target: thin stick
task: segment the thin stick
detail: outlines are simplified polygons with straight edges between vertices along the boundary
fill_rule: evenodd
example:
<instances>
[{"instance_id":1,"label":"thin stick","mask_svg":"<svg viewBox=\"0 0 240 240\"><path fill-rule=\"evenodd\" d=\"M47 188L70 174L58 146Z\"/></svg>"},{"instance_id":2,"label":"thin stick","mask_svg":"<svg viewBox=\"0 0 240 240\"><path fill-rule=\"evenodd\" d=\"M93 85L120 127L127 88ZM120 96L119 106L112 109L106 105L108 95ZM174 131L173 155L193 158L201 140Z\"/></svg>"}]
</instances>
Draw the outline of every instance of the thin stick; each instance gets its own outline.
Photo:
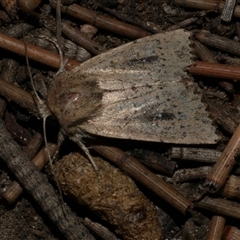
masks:
<instances>
[{"instance_id":1,"label":"thin stick","mask_svg":"<svg viewBox=\"0 0 240 240\"><path fill-rule=\"evenodd\" d=\"M130 38L137 39L146 36L150 34L149 32L143 29L123 22L107 17L100 15L95 12L88 9L80 6L76 4L73 4L67 7L63 5L60 10L64 13L68 14L92 25L98 28L102 28L107 30ZM50 5L54 8L56 8L56 4L54 3Z\"/></svg>"},{"instance_id":2,"label":"thin stick","mask_svg":"<svg viewBox=\"0 0 240 240\"><path fill-rule=\"evenodd\" d=\"M173 158L177 158L181 160L185 160L201 162L210 163L215 163L220 156L221 156L221 152L213 149L197 148L179 147L173 147L171 148L170 157Z\"/></svg>"},{"instance_id":3,"label":"thin stick","mask_svg":"<svg viewBox=\"0 0 240 240\"><path fill-rule=\"evenodd\" d=\"M194 203L194 207L196 207L208 210L220 215L227 216L235 218L240 219L240 204L235 202L234 202L219 198L214 199L216 198L205 197L205 198L200 201L201 202Z\"/></svg>"},{"instance_id":4,"label":"thin stick","mask_svg":"<svg viewBox=\"0 0 240 240\"><path fill-rule=\"evenodd\" d=\"M218 35L210 33L211 32L204 30L202 30L197 33L194 36L197 40L204 44L221 50L240 56L240 43L225 37L222 37Z\"/></svg>"},{"instance_id":5,"label":"thin stick","mask_svg":"<svg viewBox=\"0 0 240 240\"><path fill-rule=\"evenodd\" d=\"M221 240L222 238L224 228L226 220L224 217L220 216L213 216L211 221L207 238L207 240Z\"/></svg>"},{"instance_id":6,"label":"thin stick","mask_svg":"<svg viewBox=\"0 0 240 240\"><path fill-rule=\"evenodd\" d=\"M209 187L209 191L213 191L213 192L217 191L224 185L235 162L235 159L234 159L240 148L240 125L239 125L233 135L222 154L214 166L212 170L208 175L206 179L206 183Z\"/></svg>"},{"instance_id":7,"label":"thin stick","mask_svg":"<svg viewBox=\"0 0 240 240\"><path fill-rule=\"evenodd\" d=\"M4 162L5 161L9 168L15 175L18 180L35 200L42 208L48 215L51 220L56 224L61 232L69 239L77 240L82 239L95 239L92 236L80 221L74 214L67 205L64 205L64 211L63 213L62 203L52 187L41 173L22 151L18 145L13 139L9 132L6 129L2 121L0 121L0 143L1 147L0 156Z\"/></svg>"},{"instance_id":8,"label":"thin stick","mask_svg":"<svg viewBox=\"0 0 240 240\"><path fill-rule=\"evenodd\" d=\"M15 181L7 188L7 190L3 193L3 197L11 204L15 202L22 192L23 190L21 186ZM37 167L40 170L47 164L49 160L48 155L46 152L46 148L44 146L39 152L33 159L32 161ZM49 151L51 156L54 154L57 148L57 145L53 144L48 144Z\"/></svg>"},{"instance_id":9,"label":"thin stick","mask_svg":"<svg viewBox=\"0 0 240 240\"><path fill-rule=\"evenodd\" d=\"M87 37L83 34L76 30L72 27L69 25L65 23L62 23L62 31L64 35L80 46L84 48L88 51L94 55L97 55L101 53L106 51L106 49L93 41Z\"/></svg>"},{"instance_id":10,"label":"thin stick","mask_svg":"<svg viewBox=\"0 0 240 240\"><path fill-rule=\"evenodd\" d=\"M188 69L189 72L194 75L210 77L224 79L236 80L239 81L240 79L240 68L237 66L232 66L224 64L209 63L203 62L196 62L196 64L190 66Z\"/></svg>"},{"instance_id":11,"label":"thin stick","mask_svg":"<svg viewBox=\"0 0 240 240\"><path fill-rule=\"evenodd\" d=\"M22 55L20 56L25 56L26 49L27 47L28 57L33 60L47 65L57 69L60 67L60 59L58 54L51 52L33 45L29 44L24 45L24 42L19 40L0 33L0 48L3 48L7 50ZM64 61L66 61L67 60L66 66L65 66L68 71L78 65L80 63L74 60L68 60L65 57Z\"/></svg>"},{"instance_id":12,"label":"thin stick","mask_svg":"<svg viewBox=\"0 0 240 240\"><path fill-rule=\"evenodd\" d=\"M221 12L224 6L224 1L214 0L174 0L174 3L179 6L184 7L199 9L204 10L219 12ZM234 10L233 15L235 17L240 17L240 6L236 6Z\"/></svg>"},{"instance_id":13,"label":"thin stick","mask_svg":"<svg viewBox=\"0 0 240 240\"><path fill-rule=\"evenodd\" d=\"M226 0L222 11L221 18L223 21L230 22L232 18L233 13L237 2L236 0Z\"/></svg>"}]
</instances>

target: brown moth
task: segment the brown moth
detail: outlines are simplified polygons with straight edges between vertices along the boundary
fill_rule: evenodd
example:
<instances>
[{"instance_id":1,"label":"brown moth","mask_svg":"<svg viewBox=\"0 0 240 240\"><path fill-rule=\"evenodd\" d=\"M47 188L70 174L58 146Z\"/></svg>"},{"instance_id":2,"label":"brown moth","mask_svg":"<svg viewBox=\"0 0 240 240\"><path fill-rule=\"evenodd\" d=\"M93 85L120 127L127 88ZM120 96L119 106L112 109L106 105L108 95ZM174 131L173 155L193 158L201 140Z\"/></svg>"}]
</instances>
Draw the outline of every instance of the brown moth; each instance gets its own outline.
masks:
<instances>
[{"instance_id":1,"label":"brown moth","mask_svg":"<svg viewBox=\"0 0 240 240\"><path fill-rule=\"evenodd\" d=\"M72 139L80 141L83 136L97 135L114 138L182 144L213 144L217 142L218 138L204 105L201 101L201 93L192 79L186 72L187 67L193 64L192 43L190 39L192 33L182 30L171 31L146 37L129 43L92 58L70 71L59 74L50 86L47 99L47 104L51 111L57 118L66 134Z\"/></svg>"}]
</instances>

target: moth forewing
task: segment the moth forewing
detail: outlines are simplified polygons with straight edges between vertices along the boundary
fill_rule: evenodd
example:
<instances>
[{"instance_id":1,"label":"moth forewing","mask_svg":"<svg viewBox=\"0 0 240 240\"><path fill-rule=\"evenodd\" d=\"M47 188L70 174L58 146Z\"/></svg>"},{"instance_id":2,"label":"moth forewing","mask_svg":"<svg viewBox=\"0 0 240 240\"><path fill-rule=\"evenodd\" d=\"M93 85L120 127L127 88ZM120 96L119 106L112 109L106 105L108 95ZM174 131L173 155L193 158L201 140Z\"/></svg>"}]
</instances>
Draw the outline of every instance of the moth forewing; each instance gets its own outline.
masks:
<instances>
[{"instance_id":1,"label":"moth forewing","mask_svg":"<svg viewBox=\"0 0 240 240\"><path fill-rule=\"evenodd\" d=\"M200 92L194 93L196 86L192 79L185 71L193 62L191 33L183 30L177 30L172 32L162 33L146 37L111 50L91 59L69 72L63 73L56 77L53 84L50 88L48 96L48 105L59 120L66 133L72 134L82 132L108 137L148 141L184 144L211 144L216 143L218 137L202 102Z\"/></svg>"}]
</instances>

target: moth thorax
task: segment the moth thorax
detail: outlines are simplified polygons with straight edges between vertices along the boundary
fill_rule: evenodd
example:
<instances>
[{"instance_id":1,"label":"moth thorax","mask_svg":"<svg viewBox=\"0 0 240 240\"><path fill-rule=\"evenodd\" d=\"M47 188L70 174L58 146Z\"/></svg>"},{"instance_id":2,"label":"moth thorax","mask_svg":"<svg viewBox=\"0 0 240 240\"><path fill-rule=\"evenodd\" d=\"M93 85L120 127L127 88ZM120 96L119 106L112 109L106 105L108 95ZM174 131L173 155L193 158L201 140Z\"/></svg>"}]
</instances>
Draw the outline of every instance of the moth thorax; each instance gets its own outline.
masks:
<instances>
[{"instance_id":1,"label":"moth thorax","mask_svg":"<svg viewBox=\"0 0 240 240\"><path fill-rule=\"evenodd\" d=\"M68 85L68 87L54 83L54 84L50 86L47 99L47 104L51 111L57 118L62 127L66 128L75 124L80 124L80 123L89 119L95 115L99 110L101 106L102 93L96 88L87 86L83 84L74 84L71 86Z\"/></svg>"}]
</instances>

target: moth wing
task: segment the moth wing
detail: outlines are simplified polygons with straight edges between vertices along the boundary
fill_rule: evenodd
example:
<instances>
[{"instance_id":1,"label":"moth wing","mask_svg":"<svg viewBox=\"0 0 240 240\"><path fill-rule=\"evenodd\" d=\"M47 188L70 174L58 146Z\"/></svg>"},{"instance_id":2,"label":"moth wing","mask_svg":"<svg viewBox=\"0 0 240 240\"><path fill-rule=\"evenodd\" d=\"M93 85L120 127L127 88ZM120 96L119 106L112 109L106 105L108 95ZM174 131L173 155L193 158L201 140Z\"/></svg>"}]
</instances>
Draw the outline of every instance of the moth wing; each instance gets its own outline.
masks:
<instances>
[{"instance_id":1,"label":"moth wing","mask_svg":"<svg viewBox=\"0 0 240 240\"><path fill-rule=\"evenodd\" d=\"M201 95L198 91L197 87L185 71L193 62L190 33L183 30L179 30L171 32L158 34L143 38L133 42L124 45L100 55L81 65L81 72L86 77L88 76L96 79L99 88L103 90L102 109L93 117L79 126L88 133L109 137L149 141L165 142L183 144L200 144L215 143L218 139L211 121L208 117L204 104L201 101Z\"/></svg>"}]
</instances>

